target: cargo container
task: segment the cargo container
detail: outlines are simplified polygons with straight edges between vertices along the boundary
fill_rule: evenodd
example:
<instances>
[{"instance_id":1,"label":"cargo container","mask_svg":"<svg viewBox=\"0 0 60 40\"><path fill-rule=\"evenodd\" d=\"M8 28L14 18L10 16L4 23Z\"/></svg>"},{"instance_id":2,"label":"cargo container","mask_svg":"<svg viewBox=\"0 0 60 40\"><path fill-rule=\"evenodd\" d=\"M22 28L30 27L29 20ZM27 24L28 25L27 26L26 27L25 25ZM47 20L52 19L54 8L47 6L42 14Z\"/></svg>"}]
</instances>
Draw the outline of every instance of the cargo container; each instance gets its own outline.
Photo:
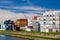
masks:
<instances>
[{"instance_id":1,"label":"cargo container","mask_svg":"<svg viewBox=\"0 0 60 40\"><path fill-rule=\"evenodd\" d=\"M2 30L6 30L6 25L4 24L3 23Z\"/></svg>"},{"instance_id":2,"label":"cargo container","mask_svg":"<svg viewBox=\"0 0 60 40\"><path fill-rule=\"evenodd\" d=\"M14 22L16 26L20 25L20 21L17 20Z\"/></svg>"},{"instance_id":3,"label":"cargo container","mask_svg":"<svg viewBox=\"0 0 60 40\"><path fill-rule=\"evenodd\" d=\"M10 24L8 24L8 28L6 29L11 30L12 30L12 25Z\"/></svg>"},{"instance_id":4,"label":"cargo container","mask_svg":"<svg viewBox=\"0 0 60 40\"><path fill-rule=\"evenodd\" d=\"M14 25L12 25L12 30L15 31L16 31L16 26Z\"/></svg>"},{"instance_id":5,"label":"cargo container","mask_svg":"<svg viewBox=\"0 0 60 40\"><path fill-rule=\"evenodd\" d=\"M15 25L22 27L29 25L28 24L28 20L26 19L17 19L15 23Z\"/></svg>"},{"instance_id":6,"label":"cargo container","mask_svg":"<svg viewBox=\"0 0 60 40\"><path fill-rule=\"evenodd\" d=\"M18 21L16 21L13 27L13 30L18 31L20 31L20 22Z\"/></svg>"},{"instance_id":7,"label":"cargo container","mask_svg":"<svg viewBox=\"0 0 60 40\"><path fill-rule=\"evenodd\" d=\"M6 20L5 19L4 24L8 25L8 20Z\"/></svg>"},{"instance_id":8,"label":"cargo container","mask_svg":"<svg viewBox=\"0 0 60 40\"><path fill-rule=\"evenodd\" d=\"M5 19L4 24L8 25L9 24L13 24L15 22L11 20L6 20Z\"/></svg>"},{"instance_id":9,"label":"cargo container","mask_svg":"<svg viewBox=\"0 0 60 40\"><path fill-rule=\"evenodd\" d=\"M29 26L26 28L28 28L32 29L33 27L34 26Z\"/></svg>"},{"instance_id":10,"label":"cargo container","mask_svg":"<svg viewBox=\"0 0 60 40\"><path fill-rule=\"evenodd\" d=\"M6 25L4 24L2 25L0 25L0 30L1 30L5 31L6 29Z\"/></svg>"},{"instance_id":11,"label":"cargo container","mask_svg":"<svg viewBox=\"0 0 60 40\"><path fill-rule=\"evenodd\" d=\"M21 25L19 26L23 27L28 25L28 20L26 19L20 19L20 23Z\"/></svg>"},{"instance_id":12,"label":"cargo container","mask_svg":"<svg viewBox=\"0 0 60 40\"><path fill-rule=\"evenodd\" d=\"M16 31L20 31L20 27L16 27Z\"/></svg>"},{"instance_id":13,"label":"cargo container","mask_svg":"<svg viewBox=\"0 0 60 40\"><path fill-rule=\"evenodd\" d=\"M20 31L20 27L16 25L12 25L12 30L15 31Z\"/></svg>"}]
</instances>

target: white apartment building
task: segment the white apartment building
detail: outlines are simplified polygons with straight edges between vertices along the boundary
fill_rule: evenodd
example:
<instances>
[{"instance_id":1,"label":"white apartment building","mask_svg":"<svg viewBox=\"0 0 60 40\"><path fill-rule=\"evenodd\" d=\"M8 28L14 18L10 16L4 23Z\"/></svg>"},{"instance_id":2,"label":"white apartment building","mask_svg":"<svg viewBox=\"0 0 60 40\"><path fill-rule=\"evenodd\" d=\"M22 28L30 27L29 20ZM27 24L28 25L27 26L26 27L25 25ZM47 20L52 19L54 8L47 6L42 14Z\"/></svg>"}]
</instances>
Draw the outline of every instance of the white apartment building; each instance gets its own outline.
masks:
<instances>
[{"instance_id":1,"label":"white apartment building","mask_svg":"<svg viewBox=\"0 0 60 40\"><path fill-rule=\"evenodd\" d=\"M44 23L41 24L41 32L60 32L60 11L48 11L50 12L45 12L43 15L43 21L42 19L40 20Z\"/></svg>"}]
</instances>

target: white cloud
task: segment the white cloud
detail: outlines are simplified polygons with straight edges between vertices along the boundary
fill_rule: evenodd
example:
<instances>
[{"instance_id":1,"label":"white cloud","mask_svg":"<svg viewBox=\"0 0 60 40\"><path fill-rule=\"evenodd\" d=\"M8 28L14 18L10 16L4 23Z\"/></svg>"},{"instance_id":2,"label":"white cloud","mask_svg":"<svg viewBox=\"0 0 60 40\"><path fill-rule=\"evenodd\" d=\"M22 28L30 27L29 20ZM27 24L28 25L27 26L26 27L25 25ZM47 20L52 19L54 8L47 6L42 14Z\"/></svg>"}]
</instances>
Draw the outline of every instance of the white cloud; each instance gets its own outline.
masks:
<instances>
[{"instance_id":1,"label":"white cloud","mask_svg":"<svg viewBox=\"0 0 60 40\"><path fill-rule=\"evenodd\" d=\"M1 1L0 3L8 3L9 4L13 2L9 1Z\"/></svg>"},{"instance_id":2,"label":"white cloud","mask_svg":"<svg viewBox=\"0 0 60 40\"><path fill-rule=\"evenodd\" d=\"M0 6L1 7L10 9L16 9L18 10L13 10L13 13L15 11L21 10L19 11L24 10L24 11L27 10L27 12L32 13L42 13L42 11L50 10L52 9L48 9L40 7L28 6L19 6L21 7L16 6L12 6L8 7ZM29 9L30 11L28 11ZM35 11L33 11L33 10L34 10ZM12 11L12 10L11 10L11 11ZM32 11L31 11L31 10L32 10Z\"/></svg>"},{"instance_id":3,"label":"white cloud","mask_svg":"<svg viewBox=\"0 0 60 40\"><path fill-rule=\"evenodd\" d=\"M12 6L7 8L11 8L20 9L32 10L48 10L48 9L40 7L30 6L19 6L21 7L15 6L17 7ZM49 8L49 10L50 10L50 9Z\"/></svg>"},{"instance_id":4,"label":"white cloud","mask_svg":"<svg viewBox=\"0 0 60 40\"><path fill-rule=\"evenodd\" d=\"M36 10L47 10L45 8L37 7L27 6L23 6L19 8L22 9L26 9L29 10L27 9Z\"/></svg>"},{"instance_id":5,"label":"white cloud","mask_svg":"<svg viewBox=\"0 0 60 40\"><path fill-rule=\"evenodd\" d=\"M16 6L11 6L7 7L7 6L4 8L9 8L20 9L32 10L48 10L48 9L40 7L28 6L18 6L20 7ZM0 6L0 7L4 7L5 6ZM49 10L50 10L50 9L49 8Z\"/></svg>"}]
</instances>

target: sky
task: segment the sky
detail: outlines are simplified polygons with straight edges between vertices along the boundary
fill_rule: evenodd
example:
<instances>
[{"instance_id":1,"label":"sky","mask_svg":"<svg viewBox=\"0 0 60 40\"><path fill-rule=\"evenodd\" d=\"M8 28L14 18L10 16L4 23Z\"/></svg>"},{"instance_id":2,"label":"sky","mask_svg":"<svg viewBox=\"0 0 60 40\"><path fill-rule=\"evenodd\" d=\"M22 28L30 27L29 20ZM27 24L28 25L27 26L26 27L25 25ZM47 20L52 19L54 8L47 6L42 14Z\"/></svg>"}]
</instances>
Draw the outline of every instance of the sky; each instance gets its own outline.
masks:
<instances>
[{"instance_id":1,"label":"sky","mask_svg":"<svg viewBox=\"0 0 60 40\"><path fill-rule=\"evenodd\" d=\"M3 19L4 22L4 20L9 19L14 19L18 18L16 19L21 18L25 18L25 16L23 15L25 15L29 18L31 18L36 15L42 15L43 13L43 12L48 11L52 10L50 11L55 10L60 10L60 0L0 0L0 16L1 20L0 18L1 23L0 21L1 24Z\"/></svg>"},{"instance_id":2,"label":"sky","mask_svg":"<svg viewBox=\"0 0 60 40\"><path fill-rule=\"evenodd\" d=\"M52 10L60 10L60 0L0 0L0 9L7 10L12 11L10 12L21 13L37 13L40 14L38 13L42 14L40 13L45 11Z\"/></svg>"}]
</instances>

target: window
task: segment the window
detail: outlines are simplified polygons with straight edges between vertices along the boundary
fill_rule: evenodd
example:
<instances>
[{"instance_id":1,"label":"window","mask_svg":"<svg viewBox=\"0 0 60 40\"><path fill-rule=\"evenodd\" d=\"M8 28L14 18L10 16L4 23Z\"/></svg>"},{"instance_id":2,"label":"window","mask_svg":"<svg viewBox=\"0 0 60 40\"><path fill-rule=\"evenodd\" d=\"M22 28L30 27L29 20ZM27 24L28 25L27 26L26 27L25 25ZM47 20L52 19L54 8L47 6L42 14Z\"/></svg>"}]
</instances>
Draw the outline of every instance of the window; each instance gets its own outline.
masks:
<instances>
[{"instance_id":1,"label":"window","mask_svg":"<svg viewBox=\"0 0 60 40\"><path fill-rule=\"evenodd\" d=\"M52 16L51 14L50 17Z\"/></svg>"},{"instance_id":2,"label":"window","mask_svg":"<svg viewBox=\"0 0 60 40\"><path fill-rule=\"evenodd\" d=\"M46 19L43 20L46 21Z\"/></svg>"},{"instance_id":3,"label":"window","mask_svg":"<svg viewBox=\"0 0 60 40\"><path fill-rule=\"evenodd\" d=\"M37 21L36 23L38 23Z\"/></svg>"},{"instance_id":4,"label":"window","mask_svg":"<svg viewBox=\"0 0 60 40\"><path fill-rule=\"evenodd\" d=\"M58 30L55 31L58 32Z\"/></svg>"},{"instance_id":5,"label":"window","mask_svg":"<svg viewBox=\"0 0 60 40\"><path fill-rule=\"evenodd\" d=\"M48 18L48 15L47 16Z\"/></svg>"},{"instance_id":6,"label":"window","mask_svg":"<svg viewBox=\"0 0 60 40\"><path fill-rule=\"evenodd\" d=\"M54 17L53 20L55 20Z\"/></svg>"},{"instance_id":7,"label":"window","mask_svg":"<svg viewBox=\"0 0 60 40\"><path fill-rule=\"evenodd\" d=\"M53 24L55 24L54 21Z\"/></svg>"},{"instance_id":8,"label":"window","mask_svg":"<svg viewBox=\"0 0 60 40\"><path fill-rule=\"evenodd\" d=\"M43 23L46 24L46 22Z\"/></svg>"}]
</instances>

